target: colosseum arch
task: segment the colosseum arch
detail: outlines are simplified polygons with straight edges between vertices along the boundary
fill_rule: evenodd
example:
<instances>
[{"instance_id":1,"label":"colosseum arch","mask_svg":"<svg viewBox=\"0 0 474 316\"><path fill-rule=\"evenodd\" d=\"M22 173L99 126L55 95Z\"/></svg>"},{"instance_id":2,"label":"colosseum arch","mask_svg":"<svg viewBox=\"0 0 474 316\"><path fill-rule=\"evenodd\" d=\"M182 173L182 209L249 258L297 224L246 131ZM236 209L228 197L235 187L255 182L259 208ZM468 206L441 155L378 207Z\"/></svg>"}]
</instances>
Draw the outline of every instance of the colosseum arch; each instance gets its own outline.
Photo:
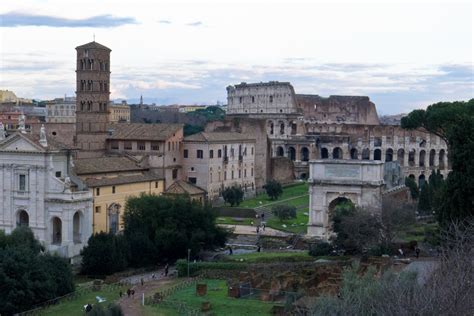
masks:
<instances>
[{"instance_id":1,"label":"colosseum arch","mask_svg":"<svg viewBox=\"0 0 474 316\"><path fill-rule=\"evenodd\" d=\"M398 149L397 154L397 159L400 165L400 166L404 166L405 158L405 151L402 147L401 149Z\"/></svg>"},{"instance_id":2,"label":"colosseum arch","mask_svg":"<svg viewBox=\"0 0 474 316\"><path fill-rule=\"evenodd\" d=\"M296 159L296 151L294 147L290 146L288 149L288 158L293 161L297 160Z\"/></svg>"},{"instance_id":3,"label":"colosseum arch","mask_svg":"<svg viewBox=\"0 0 474 316\"><path fill-rule=\"evenodd\" d=\"M444 170L446 166L445 165L445 150L443 149L442 148L439 152L439 164L438 162L439 168L440 170Z\"/></svg>"},{"instance_id":4,"label":"colosseum arch","mask_svg":"<svg viewBox=\"0 0 474 316\"><path fill-rule=\"evenodd\" d=\"M278 146L277 148L276 155L279 157L283 157L284 155L284 148L282 146Z\"/></svg>"},{"instance_id":5,"label":"colosseum arch","mask_svg":"<svg viewBox=\"0 0 474 316\"><path fill-rule=\"evenodd\" d=\"M420 167L424 167L425 165L426 152L425 150L421 150L419 154L419 165Z\"/></svg>"},{"instance_id":6,"label":"colosseum arch","mask_svg":"<svg viewBox=\"0 0 474 316\"><path fill-rule=\"evenodd\" d=\"M382 159L381 149L375 149L374 152L374 160L381 161Z\"/></svg>"},{"instance_id":7,"label":"colosseum arch","mask_svg":"<svg viewBox=\"0 0 474 316\"><path fill-rule=\"evenodd\" d=\"M335 159L343 159L343 152L341 148L340 147L336 147L333 149L332 158Z\"/></svg>"},{"instance_id":8,"label":"colosseum arch","mask_svg":"<svg viewBox=\"0 0 474 316\"><path fill-rule=\"evenodd\" d=\"M358 152L356 148L352 148L350 152L351 158L352 159L358 159Z\"/></svg>"},{"instance_id":9,"label":"colosseum arch","mask_svg":"<svg viewBox=\"0 0 474 316\"><path fill-rule=\"evenodd\" d=\"M392 148L388 148L386 151L385 157L385 161L388 162L394 161L393 160L393 150Z\"/></svg>"},{"instance_id":10,"label":"colosseum arch","mask_svg":"<svg viewBox=\"0 0 474 316\"><path fill-rule=\"evenodd\" d=\"M381 210L382 188L384 183L383 178L383 162L379 161L345 160L325 160L321 159L310 162L310 175L308 181L310 185L309 193L310 191L308 235L322 238L326 240L330 238L332 233L331 208L334 208L334 201L342 198L350 200L355 206L359 206L380 215Z\"/></svg>"},{"instance_id":11,"label":"colosseum arch","mask_svg":"<svg viewBox=\"0 0 474 316\"><path fill-rule=\"evenodd\" d=\"M433 167L435 164L435 159L436 153L435 149L431 149L430 151L429 160L429 167Z\"/></svg>"},{"instance_id":12,"label":"colosseum arch","mask_svg":"<svg viewBox=\"0 0 474 316\"><path fill-rule=\"evenodd\" d=\"M304 161L309 161L309 149L306 147L302 147L301 150L301 160Z\"/></svg>"},{"instance_id":13,"label":"colosseum arch","mask_svg":"<svg viewBox=\"0 0 474 316\"><path fill-rule=\"evenodd\" d=\"M328 149L326 148L321 148L321 159L328 159L329 157Z\"/></svg>"},{"instance_id":14,"label":"colosseum arch","mask_svg":"<svg viewBox=\"0 0 474 316\"><path fill-rule=\"evenodd\" d=\"M366 149L363 149L362 154L362 160L369 160L370 158L370 150L368 148L364 148Z\"/></svg>"}]
</instances>

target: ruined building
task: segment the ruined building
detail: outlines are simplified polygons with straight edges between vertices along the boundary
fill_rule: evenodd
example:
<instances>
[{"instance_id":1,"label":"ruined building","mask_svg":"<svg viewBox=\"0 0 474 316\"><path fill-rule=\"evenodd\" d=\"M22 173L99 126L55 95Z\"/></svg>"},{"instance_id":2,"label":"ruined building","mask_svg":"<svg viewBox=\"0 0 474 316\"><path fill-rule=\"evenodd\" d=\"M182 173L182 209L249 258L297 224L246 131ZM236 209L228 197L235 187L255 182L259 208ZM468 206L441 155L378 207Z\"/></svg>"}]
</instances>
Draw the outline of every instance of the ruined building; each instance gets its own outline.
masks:
<instances>
[{"instance_id":1,"label":"ruined building","mask_svg":"<svg viewBox=\"0 0 474 316\"><path fill-rule=\"evenodd\" d=\"M404 176L414 177L421 183L426 180L432 169L440 169L442 174L446 175L448 170L447 147L444 141L437 136L422 130L407 131L396 125L382 125L379 120L375 106L367 96L331 96L326 98L315 95L297 95L289 82L268 82L252 84L243 83L227 87L228 97L228 116L224 125L234 130L250 125L256 127L264 124L268 141L255 144L257 149L264 150L268 147L267 159L259 162L269 176L283 180L288 178L288 168L276 168L271 165L280 164L278 157L286 157L293 162L293 174L295 178L308 178L308 160L313 159L343 159L376 160L390 163L385 166L396 170L398 165L401 173L392 172L389 181L402 183Z\"/></svg>"}]
</instances>

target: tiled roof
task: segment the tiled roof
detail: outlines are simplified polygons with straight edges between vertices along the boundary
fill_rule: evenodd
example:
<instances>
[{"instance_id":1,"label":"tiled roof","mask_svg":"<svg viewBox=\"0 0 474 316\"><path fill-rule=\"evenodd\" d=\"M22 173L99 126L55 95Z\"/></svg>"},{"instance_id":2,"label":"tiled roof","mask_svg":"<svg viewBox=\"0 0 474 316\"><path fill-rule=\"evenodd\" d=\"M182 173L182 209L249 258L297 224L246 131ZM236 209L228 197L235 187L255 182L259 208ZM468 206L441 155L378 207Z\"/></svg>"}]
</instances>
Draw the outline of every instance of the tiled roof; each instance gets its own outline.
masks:
<instances>
[{"instance_id":1,"label":"tiled roof","mask_svg":"<svg viewBox=\"0 0 474 316\"><path fill-rule=\"evenodd\" d=\"M13 141L19 137L21 138L25 138L36 146L40 148L45 151L57 151L62 150L73 149L65 144L59 142L54 139L47 136L47 146L43 146L39 141L40 140L40 136L36 134L27 133L15 132L0 142L0 144L6 144Z\"/></svg>"},{"instance_id":2,"label":"tiled roof","mask_svg":"<svg viewBox=\"0 0 474 316\"><path fill-rule=\"evenodd\" d=\"M187 194L192 195L199 194L203 194L207 191L190 183L182 180L179 180L175 182L164 192L167 194Z\"/></svg>"},{"instance_id":3,"label":"tiled roof","mask_svg":"<svg viewBox=\"0 0 474 316\"><path fill-rule=\"evenodd\" d=\"M110 134L107 139L124 140L122 139L133 140L161 140L163 141L167 139L177 132L179 129L183 128L183 124L154 124L132 123L118 123L109 125Z\"/></svg>"},{"instance_id":4,"label":"tiled roof","mask_svg":"<svg viewBox=\"0 0 474 316\"><path fill-rule=\"evenodd\" d=\"M76 47L76 49L81 48L101 49L102 49L110 51L112 50L107 47L94 41L83 45Z\"/></svg>"},{"instance_id":5,"label":"tiled roof","mask_svg":"<svg viewBox=\"0 0 474 316\"><path fill-rule=\"evenodd\" d=\"M79 159L74 161L75 168L74 169L77 175L81 175L99 173L104 173L120 171L135 171L144 170L144 168L139 166L136 162L129 158L125 157L105 157L101 158L95 158Z\"/></svg>"},{"instance_id":6,"label":"tiled roof","mask_svg":"<svg viewBox=\"0 0 474 316\"><path fill-rule=\"evenodd\" d=\"M153 181L163 180L164 178L162 174L147 173L138 175L122 176L113 177L109 178L99 178L101 179L93 178L86 178L85 181L88 187L95 187L115 185L134 183Z\"/></svg>"},{"instance_id":7,"label":"tiled roof","mask_svg":"<svg viewBox=\"0 0 474 316\"><path fill-rule=\"evenodd\" d=\"M195 134L191 135L184 138L184 141L201 142L222 142L243 141L255 141L255 138L248 135L243 134L234 132L202 132Z\"/></svg>"}]
</instances>

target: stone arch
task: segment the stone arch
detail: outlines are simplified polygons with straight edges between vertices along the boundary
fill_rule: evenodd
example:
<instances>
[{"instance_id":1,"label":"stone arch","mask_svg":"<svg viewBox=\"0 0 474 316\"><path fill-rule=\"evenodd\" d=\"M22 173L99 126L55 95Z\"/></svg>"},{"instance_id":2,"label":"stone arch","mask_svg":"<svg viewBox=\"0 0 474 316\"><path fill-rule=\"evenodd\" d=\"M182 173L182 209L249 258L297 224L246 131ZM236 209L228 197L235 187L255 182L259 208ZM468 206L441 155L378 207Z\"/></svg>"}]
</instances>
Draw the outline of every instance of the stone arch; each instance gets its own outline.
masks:
<instances>
[{"instance_id":1,"label":"stone arch","mask_svg":"<svg viewBox=\"0 0 474 316\"><path fill-rule=\"evenodd\" d=\"M370 158L370 150L368 148L364 148L366 149L363 149L362 154L362 160L369 160Z\"/></svg>"},{"instance_id":2,"label":"stone arch","mask_svg":"<svg viewBox=\"0 0 474 316\"><path fill-rule=\"evenodd\" d=\"M374 152L374 160L380 161L381 159L382 161L381 154L381 149L375 149Z\"/></svg>"},{"instance_id":3,"label":"stone arch","mask_svg":"<svg viewBox=\"0 0 474 316\"><path fill-rule=\"evenodd\" d=\"M83 219L84 217L82 211L76 211L73 217L73 239L74 243L82 243L83 224L84 220Z\"/></svg>"},{"instance_id":4,"label":"stone arch","mask_svg":"<svg viewBox=\"0 0 474 316\"><path fill-rule=\"evenodd\" d=\"M121 207L121 205L117 203L112 203L108 208L108 232L115 234L119 231L119 218Z\"/></svg>"},{"instance_id":5,"label":"stone arch","mask_svg":"<svg viewBox=\"0 0 474 316\"><path fill-rule=\"evenodd\" d=\"M309 161L309 149L306 147L302 147L301 150L301 160L304 161Z\"/></svg>"},{"instance_id":6,"label":"stone arch","mask_svg":"<svg viewBox=\"0 0 474 316\"><path fill-rule=\"evenodd\" d=\"M431 149L430 151L429 160L429 167L433 167L435 162L435 157L436 153L435 149Z\"/></svg>"},{"instance_id":7,"label":"stone arch","mask_svg":"<svg viewBox=\"0 0 474 316\"><path fill-rule=\"evenodd\" d=\"M408 158L408 162L409 166L413 167L414 165L415 167L415 159L416 151L415 149L411 149L409 152Z\"/></svg>"},{"instance_id":8,"label":"stone arch","mask_svg":"<svg viewBox=\"0 0 474 316\"><path fill-rule=\"evenodd\" d=\"M57 218L56 216L51 219L52 233L52 244L54 244L58 245L62 243L62 221L58 216Z\"/></svg>"},{"instance_id":9,"label":"stone arch","mask_svg":"<svg viewBox=\"0 0 474 316\"><path fill-rule=\"evenodd\" d=\"M302 180L306 180L308 178L307 173L300 173L299 179L300 178Z\"/></svg>"},{"instance_id":10,"label":"stone arch","mask_svg":"<svg viewBox=\"0 0 474 316\"><path fill-rule=\"evenodd\" d=\"M284 135L285 133L285 123L283 121L279 121L279 133L280 135Z\"/></svg>"},{"instance_id":11,"label":"stone arch","mask_svg":"<svg viewBox=\"0 0 474 316\"><path fill-rule=\"evenodd\" d=\"M329 158L328 149L326 148L321 148L321 159L327 159Z\"/></svg>"},{"instance_id":12,"label":"stone arch","mask_svg":"<svg viewBox=\"0 0 474 316\"><path fill-rule=\"evenodd\" d=\"M29 215L27 211L23 209L19 209L21 210L18 210L16 218L17 227L28 227L29 225Z\"/></svg>"},{"instance_id":13,"label":"stone arch","mask_svg":"<svg viewBox=\"0 0 474 316\"><path fill-rule=\"evenodd\" d=\"M278 157L283 157L284 155L284 150L282 146L278 146L277 148L277 152L276 153Z\"/></svg>"},{"instance_id":14,"label":"stone arch","mask_svg":"<svg viewBox=\"0 0 474 316\"><path fill-rule=\"evenodd\" d=\"M351 159L358 159L358 150L356 148L352 148L350 152Z\"/></svg>"},{"instance_id":15,"label":"stone arch","mask_svg":"<svg viewBox=\"0 0 474 316\"><path fill-rule=\"evenodd\" d=\"M291 123L290 121L291 135L296 135L297 133L297 126L296 122L292 121Z\"/></svg>"},{"instance_id":16,"label":"stone arch","mask_svg":"<svg viewBox=\"0 0 474 316\"><path fill-rule=\"evenodd\" d=\"M294 147L290 146L288 149L288 158L293 161L297 160L296 159L296 151Z\"/></svg>"},{"instance_id":17,"label":"stone arch","mask_svg":"<svg viewBox=\"0 0 474 316\"><path fill-rule=\"evenodd\" d=\"M386 162L390 162L393 161L393 150L392 148L388 148L386 151L385 160Z\"/></svg>"},{"instance_id":18,"label":"stone arch","mask_svg":"<svg viewBox=\"0 0 474 316\"><path fill-rule=\"evenodd\" d=\"M397 161L399 162L400 166L404 166L405 156L405 150L402 148L397 151Z\"/></svg>"},{"instance_id":19,"label":"stone arch","mask_svg":"<svg viewBox=\"0 0 474 316\"><path fill-rule=\"evenodd\" d=\"M425 150L421 150L419 153L419 165L420 167L424 167L425 166L425 162L426 152Z\"/></svg>"},{"instance_id":20,"label":"stone arch","mask_svg":"<svg viewBox=\"0 0 474 316\"><path fill-rule=\"evenodd\" d=\"M421 174L418 178L418 187L421 189L424 185L426 183L426 179L424 174Z\"/></svg>"},{"instance_id":21,"label":"stone arch","mask_svg":"<svg viewBox=\"0 0 474 316\"><path fill-rule=\"evenodd\" d=\"M335 147L333 150L332 156L333 154L333 159L343 159L343 153L341 148L339 147Z\"/></svg>"},{"instance_id":22,"label":"stone arch","mask_svg":"<svg viewBox=\"0 0 474 316\"><path fill-rule=\"evenodd\" d=\"M446 166L445 165L445 150L443 149L442 148L439 152L439 168L440 170L444 170Z\"/></svg>"},{"instance_id":23,"label":"stone arch","mask_svg":"<svg viewBox=\"0 0 474 316\"><path fill-rule=\"evenodd\" d=\"M271 135L275 134L274 133L274 125L273 121L268 121L268 133Z\"/></svg>"}]
</instances>

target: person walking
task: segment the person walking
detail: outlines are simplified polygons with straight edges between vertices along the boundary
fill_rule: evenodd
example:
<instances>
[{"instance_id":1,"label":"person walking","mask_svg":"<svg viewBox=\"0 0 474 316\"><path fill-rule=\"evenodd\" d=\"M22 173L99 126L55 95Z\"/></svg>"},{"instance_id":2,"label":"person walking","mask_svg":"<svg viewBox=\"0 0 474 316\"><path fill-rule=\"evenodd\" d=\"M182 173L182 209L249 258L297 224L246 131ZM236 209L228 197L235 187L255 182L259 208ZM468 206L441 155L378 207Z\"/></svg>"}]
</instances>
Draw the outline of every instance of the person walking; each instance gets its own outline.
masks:
<instances>
[{"instance_id":1,"label":"person walking","mask_svg":"<svg viewBox=\"0 0 474 316\"><path fill-rule=\"evenodd\" d=\"M140 280L141 286L145 285L144 284L144 280L142 277Z\"/></svg>"},{"instance_id":2,"label":"person walking","mask_svg":"<svg viewBox=\"0 0 474 316\"><path fill-rule=\"evenodd\" d=\"M415 252L417 260L418 259L420 254L420 248L416 247Z\"/></svg>"},{"instance_id":3,"label":"person walking","mask_svg":"<svg viewBox=\"0 0 474 316\"><path fill-rule=\"evenodd\" d=\"M165 266L165 277L169 276L168 275L169 269L169 265L168 262Z\"/></svg>"},{"instance_id":4,"label":"person walking","mask_svg":"<svg viewBox=\"0 0 474 316\"><path fill-rule=\"evenodd\" d=\"M129 289L127 289L127 294L129 298L131 294L131 290Z\"/></svg>"}]
</instances>

